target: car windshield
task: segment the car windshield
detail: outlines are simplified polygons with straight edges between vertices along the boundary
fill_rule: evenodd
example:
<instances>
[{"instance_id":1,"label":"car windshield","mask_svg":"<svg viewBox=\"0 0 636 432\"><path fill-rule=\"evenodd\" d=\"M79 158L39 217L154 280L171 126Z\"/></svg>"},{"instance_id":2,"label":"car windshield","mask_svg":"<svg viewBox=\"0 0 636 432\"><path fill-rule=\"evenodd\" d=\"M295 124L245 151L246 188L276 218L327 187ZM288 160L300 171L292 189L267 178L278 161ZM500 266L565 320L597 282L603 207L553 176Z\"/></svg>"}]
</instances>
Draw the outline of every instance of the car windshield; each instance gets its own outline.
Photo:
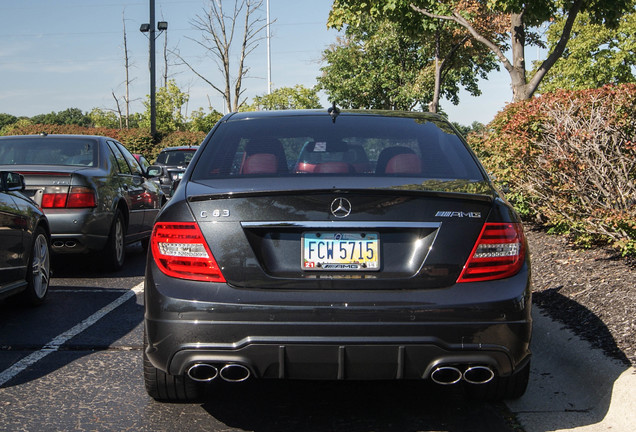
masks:
<instances>
[{"instance_id":1,"label":"car windshield","mask_svg":"<svg viewBox=\"0 0 636 432\"><path fill-rule=\"evenodd\" d=\"M90 139L74 139L51 137L36 137L32 138L6 139L0 140L0 165L51 165L74 166L96 166L97 152L97 146L95 141Z\"/></svg>"},{"instance_id":2,"label":"car windshield","mask_svg":"<svg viewBox=\"0 0 636 432\"><path fill-rule=\"evenodd\" d=\"M248 176L252 177L325 176L366 176L417 177L425 179L463 180L482 181L484 176L472 154L447 123L422 116L413 118L366 115L340 115L335 122L323 115L296 116L233 120L221 124L205 148L193 173L192 180L201 180Z\"/></svg>"},{"instance_id":3,"label":"car windshield","mask_svg":"<svg viewBox=\"0 0 636 432\"><path fill-rule=\"evenodd\" d=\"M156 163L158 164L174 166L186 166L191 160L196 151L194 148L189 150L165 150L160 153L156 159Z\"/></svg>"}]
</instances>

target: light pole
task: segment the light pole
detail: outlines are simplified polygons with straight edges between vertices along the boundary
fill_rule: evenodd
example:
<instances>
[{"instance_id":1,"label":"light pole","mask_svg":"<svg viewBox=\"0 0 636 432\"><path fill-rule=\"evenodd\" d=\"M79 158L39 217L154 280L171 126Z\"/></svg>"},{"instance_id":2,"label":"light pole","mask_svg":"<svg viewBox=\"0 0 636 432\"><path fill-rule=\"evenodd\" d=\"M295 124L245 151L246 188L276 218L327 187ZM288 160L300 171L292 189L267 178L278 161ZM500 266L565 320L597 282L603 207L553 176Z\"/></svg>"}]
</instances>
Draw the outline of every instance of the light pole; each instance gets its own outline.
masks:
<instances>
[{"instance_id":1,"label":"light pole","mask_svg":"<svg viewBox=\"0 0 636 432\"><path fill-rule=\"evenodd\" d=\"M149 33L149 58L150 80L150 122L151 134L154 140L156 133L156 86L155 63L155 41L157 36L155 36L155 0L149 0L149 8L150 6L149 19L150 23L145 23L140 26L140 31L144 33ZM157 29L161 32L167 30L169 24L165 21L161 21L157 23Z\"/></svg>"},{"instance_id":2,"label":"light pole","mask_svg":"<svg viewBox=\"0 0 636 432\"><path fill-rule=\"evenodd\" d=\"M266 16L267 24L266 22L267 54L267 90L268 94L271 94L271 63L270 40L270 9L269 0L267 0L266 5Z\"/></svg>"}]
</instances>

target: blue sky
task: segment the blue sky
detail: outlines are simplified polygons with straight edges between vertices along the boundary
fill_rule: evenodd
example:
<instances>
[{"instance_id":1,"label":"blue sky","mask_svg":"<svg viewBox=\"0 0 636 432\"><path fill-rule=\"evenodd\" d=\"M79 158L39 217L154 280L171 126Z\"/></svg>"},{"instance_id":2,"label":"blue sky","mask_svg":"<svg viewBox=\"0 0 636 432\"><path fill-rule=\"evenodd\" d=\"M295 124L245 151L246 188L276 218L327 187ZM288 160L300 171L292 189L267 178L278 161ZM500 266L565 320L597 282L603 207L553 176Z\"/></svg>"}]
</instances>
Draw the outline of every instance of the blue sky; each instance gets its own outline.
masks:
<instances>
[{"instance_id":1,"label":"blue sky","mask_svg":"<svg viewBox=\"0 0 636 432\"><path fill-rule=\"evenodd\" d=\"M130 68L132 112L143 112L142 102L149 92L148 39L139 30L140 25L149 21L149 0L21 0L0 2L0 113L29 116L72 108L89 111L93 108L112 109L116 107L112 92L121 99L124 94L123 17L125 17ZM270 18L275 21L271 27L271 64L273 88L302 84L311 88L320 72L322 51L337 39L338 32L326 28L326 22L331 4L330 0L270 0ZM202 34L192 27L191 21L204 10L205 0L156 0L156 21L168 21L168 48L178 48L182 56L197 65L197 70L206 70L220 83L216 65L203 57L202 49L188 38L198 38ZM467 125L476 120L486 124L512 98L507 72L492 73L488 80L480 83L483 95L476 98L462 92L458 108L442 100L442 106L452 121ZM222 99L214 90L184 67L169 66L169 74L182 90L190 94L187 112L208 106L208 98L216 110L223 111ZM266 43L264 39L247 60L251 77L244 82L248 99L267 93L267 70ZM157 78L164 69L161 53L164 35L157 37ZM322 95L322 103L327 106L326 96Z\"/></svg>"}]
</instances>

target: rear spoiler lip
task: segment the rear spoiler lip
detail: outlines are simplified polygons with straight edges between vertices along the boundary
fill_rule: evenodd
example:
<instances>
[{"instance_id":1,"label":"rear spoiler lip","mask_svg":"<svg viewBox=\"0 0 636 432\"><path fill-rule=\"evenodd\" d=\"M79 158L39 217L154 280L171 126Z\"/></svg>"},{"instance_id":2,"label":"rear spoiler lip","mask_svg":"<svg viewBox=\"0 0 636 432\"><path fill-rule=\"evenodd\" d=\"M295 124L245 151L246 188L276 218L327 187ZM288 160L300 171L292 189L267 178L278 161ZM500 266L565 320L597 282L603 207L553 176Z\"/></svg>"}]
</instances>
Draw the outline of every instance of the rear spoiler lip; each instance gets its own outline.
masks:
<instances>
[{"instance_id":1,"label":"rear spoiler lip","mask_svg":"<svg viewBox=\"0 0 636 432\"><path fill-rule=\"evenodd\" d=\"M282 190L278 189L266 190L257 190L225 191L216 193L200 194L187 197L187 202L196 202L226 199L259 197L268 196L320 195L331 194L349 195L350 194L385 194L394 197L397 195L442 198L452 198L473 201L493 203L497 196L495 192L491 194L481 194L462 192L423 190L419 190L396 188L366 188L362 189L354 188L349 189L339 188L331 189L292 189Z\"/></svg>"},{"instance_id":2,"label":"rear spoiler lip","mask_svg":"<svg viewBox=\"0 0 636 432\"><path fill-rule=\"evenodd\" d=\"M392 221L384 221L380 222L376 221L262 221L252 222L242 221L240 223L243 228L255 228L260 229L267 228L308 229L347 229L351 228L370 229L395 228L398 229L410 229L414 228L421 229L437 229L441 226L441 222L414 222Z\"/></svg>"}]
</instances>

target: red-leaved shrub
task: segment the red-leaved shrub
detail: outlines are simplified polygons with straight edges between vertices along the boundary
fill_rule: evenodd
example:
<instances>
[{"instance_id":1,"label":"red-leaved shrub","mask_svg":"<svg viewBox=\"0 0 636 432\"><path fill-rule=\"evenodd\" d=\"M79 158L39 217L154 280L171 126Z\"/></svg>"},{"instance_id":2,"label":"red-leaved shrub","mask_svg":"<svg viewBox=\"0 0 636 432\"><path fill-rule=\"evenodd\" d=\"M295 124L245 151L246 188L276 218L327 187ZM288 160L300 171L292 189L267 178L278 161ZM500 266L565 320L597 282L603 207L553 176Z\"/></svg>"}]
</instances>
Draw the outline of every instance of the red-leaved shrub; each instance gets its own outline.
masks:
<instances>
[{"instance_id":1,"label":"red-leaved shrub","mask_svg":"<svg viewBox=\"0 0 636 432\"><path fill-rule=\"evenodd\" d=\"M636 254L636 83L579 91L560 91L539 96L527 101L511 104L498 114L483 134L469 137L471 145L498 182L509 189L508 197L524 217L536 219L559 231L570 234L577 243L584 246L600 241L609 242L626 254Z\"/></svg>"}]
</instances>

